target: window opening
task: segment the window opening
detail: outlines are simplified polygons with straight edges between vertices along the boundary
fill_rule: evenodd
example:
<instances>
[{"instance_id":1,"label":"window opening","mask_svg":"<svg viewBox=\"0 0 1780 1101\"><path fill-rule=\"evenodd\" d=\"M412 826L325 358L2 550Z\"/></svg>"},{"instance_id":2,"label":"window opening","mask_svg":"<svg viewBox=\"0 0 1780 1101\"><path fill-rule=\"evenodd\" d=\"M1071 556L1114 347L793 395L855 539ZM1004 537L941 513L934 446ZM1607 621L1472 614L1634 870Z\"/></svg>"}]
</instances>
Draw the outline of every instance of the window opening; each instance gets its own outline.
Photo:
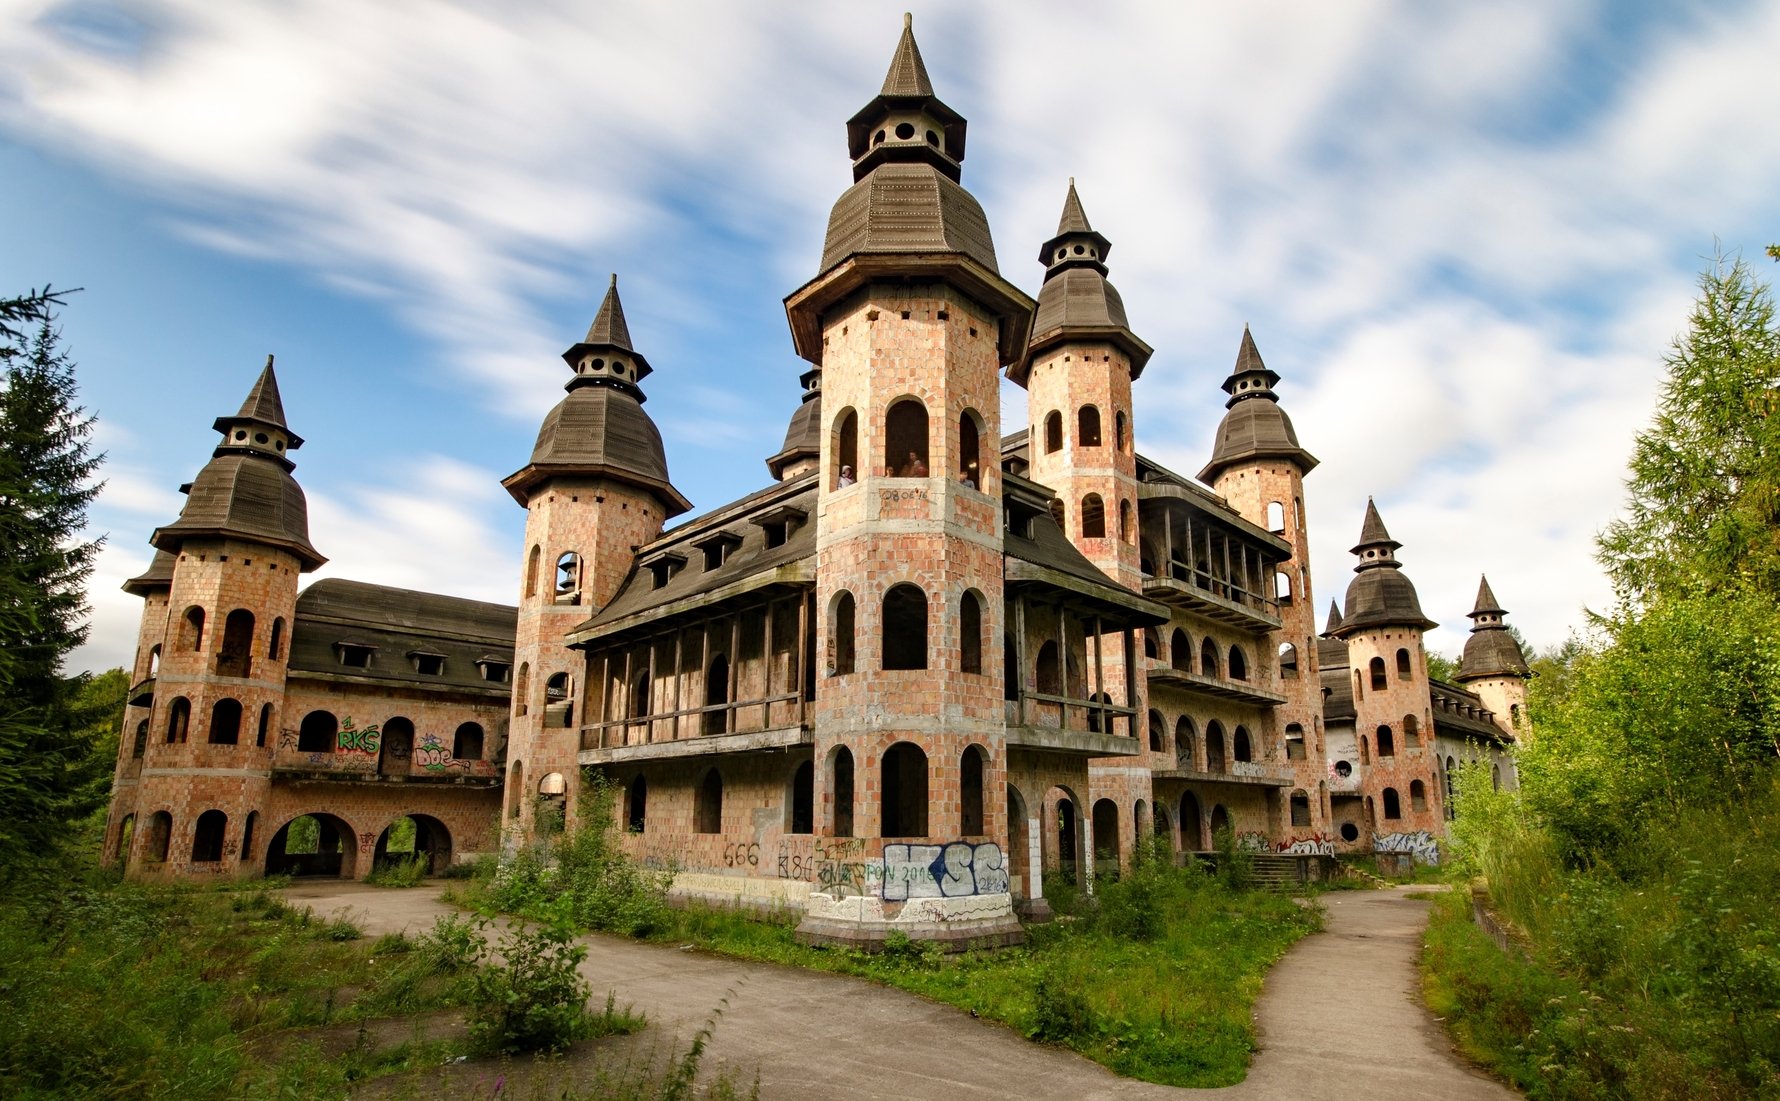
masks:
<instances>
[{"instance_id":1,"label":"window opening","mask_svg":"<svg viewBox=\"0 0 1780 1101\"><path fill-rule=\"evenodd\" d=\"M174 699L169 709L166 737L167 743L184 743L188 737L191 704L188 699L182 696Z\"/></svg>"},{"instance_id":2,"label":"window opening","mask_svg":"<svg viewBox=\"0 0 1780 1101\"><path fill-rule=\"evenodd\" d=\"M969 409L961 413L959 420L959 445L958 476L963 483L973 489L981 489L983 485L982 473L980 467L980 432L975 414Z\"/></svg>"},{"instance_id":3,"label":"window opening","mask_svg":"<svg viewBox=\"0 0 1780 1101\"><path fill-rule=\"evenodd\" d=\"M790 822L788 832L792 834L813 834L814 803L813 784L813 761L803 761L794 770L791 782L791 797L789 801Z\"/></svg>"},{"instance_id":4,"label":"window opening","mask_svg":"<svg viewBox=\"0 0 1780 1101\"><path fill-rule=\"evenodd\" d=\"M1054 453L1062 449L1063 443L1062 419L1059 411L1053 410L1044 419L1044 448L1047 453Z\"/></svg>"},{"instance_id":5,"label":"window opening","mask_svg":"<svg viewBox=\"0 0 1780 1101\"><path fill-rule=\"evenodd\" d=\"M927 835L928 783L926 754L917 746L904 742L892 746L883 756L881 770L881 836L886 837L923 837Z\"/></svg>"},{"instance_id":6,"label":"window opening","mask_svg":"<svg viewBox=\"0 0 1780 1101\"><path fill-rule=\"evenodd\" d=\"M883 668L887 670L915 670L927 668L927 603L925 594L916 586L907 583L894 586L886 593L883 603L883 637L882 644Z\"/></svg>"},{"instance_id":7,"label":"window opening","mask_svg":"<svg viewBox=\"0 0 1780 1101\"><path fill-rule=\"evenodd\" d=\"M1278 654L1280 675L1282 679L1295 679L1299 676L1298 659L1298 654L1296 646L1290 643L1282 643L1279 648Z\"/></svg>"},{"instance_id":8,"label":"window opening","mask_svg":"<svg viewBox=\"0 0 1780 1101\"><path fill-rule=\"evenodd\" d=\"M575 551L568 551L560 555L556 564L556 577L554 599L555 604L575 605L581 602L580 598L582 574L582 565L580 556Z\"/></svg>"},{"instance_id":9,"label":"window opening","mask_svg":"<svg viewBox=\"0 0 1780 1101\"><path fill-rule=\"evenodd\" d=\"M1101 420L1098 408L1092 405L1083 405L1078 412L1078 447L1098 447L1102 445L1101 430Z\"/></svg>"},{"instance_id":10,"label":"window opening","mask_svg":"<svg viewBox=\"0 0 1780 1101\"><path fill-rule=\"evenodd\" d=\"M459 725L454 734L452 755L455 760L464 761L477 761L483 759L484 749L484 731L480 724L473 722L466 722Z\"/></svg>"},{"instance_id":11,"label":"window opening","mask_svg":"<svg viewBox=\"0 0 1780 1101\"><path fill-rule=\"evenodd\" d=\"M834 801L834 835L838 837L853 837L854 777L854 764L851 752L845 747L838 747L833 754L831 770L833 777Z\"/></svg>"},{"instance_id":12,"label":"window opening","mask_svg":"<svg viewBox=\"0 0 1780 1101\"><path fill-rule=\"evenodd\" d=\"M1306 760L1305 732L1301 724L1292 723L1287 725L1285 732L1286 746L1287 760Z\"/></svg>"},{"instance_id":13,"label":"window opening","mask_svg":"<svg viewBox=\"0 0 1780 1101\"><path fill-rule=\"evenodd\" d=\"M1100 495L1091 493L1084 497L1081 508L1081 537L1086 538L1104 538L1106 533L1104 503Z\"/></svg>"},{"instance_id":14,"label":"window opening","mask_svg":"<svg viewBox=\"0 0 1780 1101\"><path fill-rule=\"evenodd\" d=\"M701 782L696 795L694 831L701 834L719 834L722 828L723 785L720 774L716 768L707 771Z\"/></svg>"},{"instance_id":15,"label":"window opening","mask_svg":"<svg viewBox=\"0 0 1780 1101\"><path fill-rule=\"evenodd\" d=\"M337 718L330 712L319 710L307 713L301 723L299 730L298 751L305 753L329 753L334 751L339 727Z\"/></svg>"},{"instance_id":16,"label":"window opening","mask_svg":"<svg viewBox=\"0 0 1780 1101\"><path fill-rule=\"evenodd\" d=\"M1216 678L1219 674L1219 661L1217 648L1213 640L1207 636L1202 642L1200 650L1200 671L1203 676Z\"/></svg>"},{"instance_id":17,"label":"window opening","mask_svg":"<svg viewBox=\"0 0 1780 1101\"><path fill-rule=\"evenodd\" d=\"M185 611L181 638L182 648L195 652L203 652L203 635L205 620L205 613L202 607L192 606Z\"/></svg>"},{"instance_id":18,"label":"window opening","mask_svg":"<svg viewBox=\"0 0 1780 1101\"><path fill-rule=\"evenodd\" d=\"M960 768L960 833L966 837L979 836L985 833L984 810L984 779L986 768L983 749L975 745L966 747L963 753Z\"/></svg>"},{"instance_id":19,"label":"window opening","mask_svg":"<svg viewBox=\"0 0 1780 1101\"><path fill-rule=\"evenodd\" d=\"M888 475L896 477L927 477L929 473L928 414L923 404L918 399L906 398L890 406L886 419L884 466Z\"/></svg>"},{"instance_id":20,"label":"window opening","mask_svg":"<svg viewBox=\"0 0 1780 1101\"><path fill-rule=\"evenodd\" d=\"M1386 667L1383 658L1374 656L1369 662L1369 667L1371 686L1374 690L1384 690L1387 686Z\"/></svg>"},{"instance_id":21,"label":"window opening","mask_svg":"<svg viewBox=\"0 0 1780 1101\"><path fill-rule=\"evenodd\" d=\"M1411 807L1414 812L1423 812L1427 811L1426 788L1422 780L1412 780L1410 788Z\"/></svg>"},{"instance_id":22,"label":"window opening","mask_svg":"<svg viewBox=\"0 0 1780 1101\"><path fill-rule=\"evenodd\" d=\"M1395 753L1393 731L1389 725L1379 725L1376 730L1376 749L1379 757L1393 757Z\"/></svg>"},{"instance_id":23,"label":"window opening","mask_svg":"<svg viewBox=\"0 0 1780 1101\"><path fill-rule=\"evenodd\" d=\"M632 780L626 791L626 799L625 814L626 828L630 833L646 833L647 813L647 782L645 777L640 774Z\"/></svg>"},{"instance_id":24,"label":"window opening","mask_svg":"<svg viewBox=\"0 0 1780 1101\"><path fill-rule=\"evenodd\" d=\"M1399 648L1396 653L1396 661L1397 671L1400 678L1409 679L1412 675L1411 657L1408 650L1404 648Z\"/></svg>"},{"instance_id":25,"label":"window opening","mask_svg":"<svg viewBox=\"0 0 1780 1101\"><path fill-rule=\"evenodd\" d=\"M959 625L960 637L960 668L963 673L980 675L983 671L983 651L982 628L983 606L981 597L973 590L967 590L961 597Z\"/></svg>"},{"instance_id":26,"label":"window opening","mask_svg":"<svg viewBox=\"0 0 1780 1101\"><path fill-rule=\"evenodd\" d=\"M224 698L216 701L213 706L208 737L209 743L233 745L238 743L242 716L242 704L231 698Z\"/></svg>"},{"instance_id":27,"label":"window opening","mask_svg":"<svg viewBox=\"0 0 1780 1101\"><path fill-rule=\"evenodd\" d=\"M1232 756L1236 762L1252 762L1253 756L1251 741L1249 733L1244 726L1239 725L1235 729L1233 737L1233 749Z\"/></svg>"},{"instance_id":28,"label":"window opening","mask_svg":"<svg viewBox=\"0 0 1780 1101\"><path fill-rule=\"evenodd\" d=\"M1233 645L1230 649L1228 659L1228 671L1230 679L1240 681L1247 681L1246 659L1241 649Z\"/></svg>"},{"instance_id":29,"label":"window opening","mask_svg":"<svg viewBox=\"0 0 1780 1101\"><path fill-rule=\"evenodd\" d=\"M835 450L834 470L835 474L834 488L845 488L855 483L858 475L857 440L858 417L852 409L847 409L837 418L834 436Z\"/></svg>"},{"instance_id":30,"label":"window opening","mask_svg":"<svg viewBox=\"0 0 1780 1101\"><path fill-rule=\"evenodd\" d=\"M728 681L730 664L727 655L719 654L711 660L705 676L705 705L707 709L703 714L701 723L702 733L706 735L722 734L727 730L728 720Z\"/></svg>"},{"instance_id":31,"label":"window opening","mask_svg":"<svg viewBox=\"0 0 1780 1101\"><path fill-rule=\"evenodd\" d=\"M1401 818L1400 797L1396 789L1387 787L1383 791L1383 803L1384 819L1389 820L1396 820Z\"/></svg>"},{"instance_id":32,"label":"window opening","mask_svg":"<svg viewBox=\"0 0 1780 1101\"><path fill-rule=\"evenodd\" d=\"M192 862L219 862L222 858L227 819L223 811L212 809L200 815L195 826L191 856Z\"/></svg>"},{"instance_id":33,"label":"window opening","mask_svg":"<svg viewBox=\"0 0 1780 1101\"><path fill-rule=\"evenodd\" d=\"M281 660L283 655L283 642L284 620L281 616L274 620L270 633L267 649L267 657L271 660Z\"/></svg>"},{"instance_id":34,"label":"window opening","mask_svg":"<svg viewBox=\"0 0 1780 1101\"><path fill-rule=\"evenodd\" d=\"M1308 795L1302 791L1295 791L1290 798L1290 817L1291 825L1295 827L1307 827L1311 825L1311 815Z\"/></svg>"}]
</instances>

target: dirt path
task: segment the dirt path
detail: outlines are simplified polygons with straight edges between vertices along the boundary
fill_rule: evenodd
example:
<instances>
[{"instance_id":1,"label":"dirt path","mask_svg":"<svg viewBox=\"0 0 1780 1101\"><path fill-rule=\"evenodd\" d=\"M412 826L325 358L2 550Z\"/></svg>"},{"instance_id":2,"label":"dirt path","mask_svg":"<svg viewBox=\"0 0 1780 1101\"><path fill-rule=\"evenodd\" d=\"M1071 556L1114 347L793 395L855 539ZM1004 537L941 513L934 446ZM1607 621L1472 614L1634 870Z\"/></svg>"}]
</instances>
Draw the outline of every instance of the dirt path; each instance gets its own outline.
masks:
<instances>
[{"instance_id":1,"label":"dirt path","mask_svg":"<svg viewBox=\"0 0 1780 1101\"><path fill-rule=\"evenodd\" d=\"M1325 896L1327 931L1301 940L1271 973L1257 1008L1261 1045L1245 1083L1219 1091L1184 1091L1123 1079L1079 1056L1029 1043L1007 1028L970 1018L959 1010L855 979L707 955L602 936L587 937L590 953L582 969L598 994L610 989L650 1019L649 1040L631 1039L612 1045L627 1054L644 1053L674 1038L686 1041L726 995L729 1003L705 1065L729 1067L745 1083L758 1072L764 1099L933 1099L937 1101L1002 1098L1067 1101L1209 1095L1375 1101L1450 1099L1500 1101L1518 1096L1452 1056L1445 1034L1420 1003L1416 956L1428 906L1397 891L1340 892ZM452 908L440 901L438 887L394 890L332 881L300 883L285 894L324 915L349 910L369 934L423 931Z\"/></svg>"}]
</instances>

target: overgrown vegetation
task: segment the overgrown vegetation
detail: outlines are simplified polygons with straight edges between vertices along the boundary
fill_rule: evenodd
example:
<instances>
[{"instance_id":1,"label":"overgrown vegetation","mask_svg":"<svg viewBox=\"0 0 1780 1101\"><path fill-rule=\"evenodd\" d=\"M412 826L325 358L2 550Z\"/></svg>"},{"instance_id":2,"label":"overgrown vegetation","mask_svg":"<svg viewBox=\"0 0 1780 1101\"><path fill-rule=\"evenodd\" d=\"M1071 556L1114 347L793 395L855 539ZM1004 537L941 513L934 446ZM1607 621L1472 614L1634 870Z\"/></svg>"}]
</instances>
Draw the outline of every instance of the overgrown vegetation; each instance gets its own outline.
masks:
<instances>
[{"instance_id":1,"label":"overgrown vegetation","mask_svg":"<svg viewBox=\"0 0 1780 1101\"><path fill-rule=\"evenodd\" d=\"M1614 612L1594 618L1588 634L1538 663L1528 702L1533 734L1519 756L1520 792L1497 792L1477 770L1458 773L1455 836L1462 871L1485 877L1493 906L1526 936L1524 953L1505 954L1468 927L1455 909L1436 918L1427 953L1430 992L1468 1049L1538 1098L1780 1097L1780 769L1780 399L1780 336L1770 292L1742 262L1720 262L1705 274L1690 328L1675 344L1655 423L1636 442L1627 516L1602 535L1599 554L1621 598Z\"/></svg>"},{"instance_id":2,"label":"overgrown vegetation","mask_svg":"<svg viewBox=\"0 0 1780 1101\"><path fill-rule=\"evenodd\" d=\"M587 955L587 947L579 943L564 906L559 906L542 925L514 924L505 931L492 949L481 936L475 939L472 959L485 964L472 974L468 986L470 1036L473 1048L480 1054L506 1054L536 1051L559 1052L578 1040L641 1028L642 1018L615 1009L615 995L609 993L603 1013L596 1016L586 1010L592 987L577 969Z\"/></svg>"}]
</instances>

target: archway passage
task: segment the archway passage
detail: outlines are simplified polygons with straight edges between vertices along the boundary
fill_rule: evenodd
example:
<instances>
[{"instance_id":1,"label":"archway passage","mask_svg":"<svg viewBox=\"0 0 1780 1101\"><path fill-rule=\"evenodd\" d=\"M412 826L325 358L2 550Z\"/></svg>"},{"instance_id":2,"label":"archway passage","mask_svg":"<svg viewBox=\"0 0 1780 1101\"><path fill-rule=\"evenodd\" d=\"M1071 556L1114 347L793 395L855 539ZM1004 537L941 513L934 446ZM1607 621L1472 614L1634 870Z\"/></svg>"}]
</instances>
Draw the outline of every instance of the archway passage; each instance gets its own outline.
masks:
<instances>
[{"instance_id":1,"label":"archway passage","mask_svg":"<svg viewBox=\"0 0 1780 1101\"><path fill-rule=\"evenodd\" d=\"M1204 837L1202 814L1199 801L1192 791L1182 793L1179 806L1179 817L1183 848L1188 851L1203 851L1207 848Z\"/></svg>"},{"instance_id":2,"label":"archway passage","mask_svg":"<svg viewBox=\"0 0 1780 1101\"><path fill-rule=\"evenodd\" d=\"M379 870L414 860L424 861L424 875L441 875L450 867L452 846L449 830L438 819L422 814L411 814L395 819L378 837L373 855L373 868Z\"/></svg>"},{"instance_id":3,"label":"archway passage","mask_svg":"<svg viewBox=\"0 0 1780 1101\"><path fill-rule=\"evenodd\" d=\"M1094 872L1098 876L1117 877L1119 870L1119 814L1117 804L1110 799L1100 799L1095 802L1093 809Z\"/></svg>"},{"instance_id":4,"label":"archway passage","mask_svg":"<svg viewBox=\"0 0 1780 1101\"><path fill-rule=\"evenodd\" d=\"M354 877L356 872L357 838L351 827L342 819L326 813L312 813L297 817L284 824L273 836L268 847L265 864L265 875Z\"/></svg>"}]
</instances>

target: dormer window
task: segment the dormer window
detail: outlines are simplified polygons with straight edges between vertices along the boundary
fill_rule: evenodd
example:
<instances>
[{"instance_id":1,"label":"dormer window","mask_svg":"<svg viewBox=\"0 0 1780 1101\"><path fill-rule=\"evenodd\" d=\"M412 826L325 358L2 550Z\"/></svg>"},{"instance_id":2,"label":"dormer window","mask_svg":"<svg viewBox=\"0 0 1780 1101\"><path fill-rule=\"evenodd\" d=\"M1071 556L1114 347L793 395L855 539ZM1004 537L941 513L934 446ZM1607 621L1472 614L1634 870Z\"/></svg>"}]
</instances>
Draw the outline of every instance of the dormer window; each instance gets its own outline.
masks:
<instances>
[{"instance_id":1,"label":"dormer window","mask_svg":"<svg viewBox=\"0 0 1780 1101\"><path fill-rule=\"evenodd\" d=\"M676 553L664 553L644 562L643 566L652 575L652 589L662 589L677 571L684 566L687 560L684 555Z\"/></svg>"},{"instance_id":2,"label":"dormer window","mask_svg":"<svg viewBox=\"0 0 1780 1101\"><path fill-rule=\"evenodd\" d=\"M487 656L478 659L476 663L482 680L487 682L500 684L511 683L512 662Z\"/></svg>"},{"instance_id":3,"label":"dormer window","mask_svg":"<svg viewBox=\"0 0 1780 1101\"><path fill-rule=\"evenodd\" d=\"M409 651L407 655L416 672L425 676L443 676L445 667L445 655L436 652L422 651Z\"/></svg>"},{"instance_id":4,"label":"dormer window","mask_svg":"<svg viewBox=\"0 0 1780 1101\"><path fill-rule=\"evenodd\" d=\"M371 667L375 647L367 643L348 641L342 641L335 644L335 648L342 666L349 668L366 669Z\"/></svg>"},{"instance_id":5,"label":"dormer window","mask_svg":"<svg viewBox=\"0 0 1780 1101\"><path fill-rule=\"evenodd\" d=\"M695 542L694 546L701 550L703 557L703 568L705 572L712 572L722 567L732 552L742 541L740 537L729 530L715 533Z\"/></svg>"},{"instance_id":6,"label":"dormer window","mask_svg":"<svg viewBox=\"0 0 1780 1101\"><path fill-rule=\"evenodd\" d=\"M807 519L808 513L804 509L789 505L785 505L768 512L751 518L750 521L763 529L765 547L769 549L784 546L793 531Z\"/></svg>"}]
</instances>

